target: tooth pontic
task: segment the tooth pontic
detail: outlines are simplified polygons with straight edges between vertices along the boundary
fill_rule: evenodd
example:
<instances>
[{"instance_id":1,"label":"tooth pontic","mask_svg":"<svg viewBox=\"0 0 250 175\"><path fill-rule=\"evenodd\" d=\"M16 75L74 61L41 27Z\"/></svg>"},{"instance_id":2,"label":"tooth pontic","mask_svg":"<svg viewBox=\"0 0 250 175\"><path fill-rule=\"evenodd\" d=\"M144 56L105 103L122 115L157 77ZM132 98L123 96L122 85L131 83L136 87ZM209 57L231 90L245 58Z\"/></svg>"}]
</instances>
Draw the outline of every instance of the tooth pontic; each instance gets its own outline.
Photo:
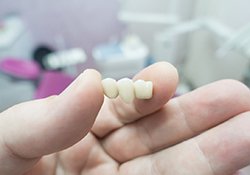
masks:
<instances>
[{"instance_id":1,"label":"tooth pontic","mask_svg":"<svg viewBox=\"0 0 250 175\"><path fill-rule=\"evenodd\" d=\"M152 98L153 92L153 83L150 81L138 80L134 82L134 84L135 94L136 98L141 99L148 99Z\"/></svg>"},{"instance_id":2,"label":"tooth pontic","mask_svg":"<svg viewBox=\"0 0 250 175\"><path fill-rule=\"evenodd\" d=\"M134 89L133 81L132 80L127 78L122 78L124 79L120 79L117 83L118 91L119 91L119 95L123 101L127 103L131 103L134 99L135 98Z\"/></svg>"},{"instance_id":3,"label":"tooth pontic","mask_svg":"<svg viewBox=\"0 0 250 175\"><path fill-rule=\"evenodd\" d=\"M111 78L107 78L103 80L102 79L102 84L104 92L105 95L110 98L116 98L119 94L116 80L115 80Z\"/></svg>"}]
</instances>

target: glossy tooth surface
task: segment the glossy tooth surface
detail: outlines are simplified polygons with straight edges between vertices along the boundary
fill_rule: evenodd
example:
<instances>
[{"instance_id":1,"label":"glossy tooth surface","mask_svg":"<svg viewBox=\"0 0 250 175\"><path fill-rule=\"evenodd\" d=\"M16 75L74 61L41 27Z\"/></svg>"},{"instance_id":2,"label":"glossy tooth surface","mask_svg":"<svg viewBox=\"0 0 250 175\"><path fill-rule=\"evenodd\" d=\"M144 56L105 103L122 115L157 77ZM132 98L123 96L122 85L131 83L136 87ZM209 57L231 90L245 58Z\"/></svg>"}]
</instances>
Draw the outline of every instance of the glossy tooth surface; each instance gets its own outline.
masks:
<instances>
[{"instance_id":1,"label":"glossy tooth surface","mask_svg":"<svg viewBox=\"0 0 250 175\"><path fill-rule=\"evenodd\" d=\"M120 79L117 83L118 91L119 91L119 95L121 98L125 103L131 103L134 99L135 98L134 89L133 81L132 80L127 78L122 78L124 79Z\"/></svg>"},{"instance_id":2,"label":"glossy tooth surface","mask_svg":"<svg viewBox=\"0 0 250 175\"><path fill-rule=\"evenodd\" d=\"M109 97L110 98L116 98L119 94L116 80L115 80L111 78L107 78L102 80L102 84L105 96Z\"/></svg>"},{"instance_id":3,"label":"glossy tooth surface","mask_svg":"<svg viewBox=\"0 0 250 175\"><path fill-rule=\"evenodd\" d=\"M134 84L135 94L136 98L141 99L148 99L152 98L153 92L153 83L150 81L138 80L134 82Z\"/></svg>"}]
</instances>

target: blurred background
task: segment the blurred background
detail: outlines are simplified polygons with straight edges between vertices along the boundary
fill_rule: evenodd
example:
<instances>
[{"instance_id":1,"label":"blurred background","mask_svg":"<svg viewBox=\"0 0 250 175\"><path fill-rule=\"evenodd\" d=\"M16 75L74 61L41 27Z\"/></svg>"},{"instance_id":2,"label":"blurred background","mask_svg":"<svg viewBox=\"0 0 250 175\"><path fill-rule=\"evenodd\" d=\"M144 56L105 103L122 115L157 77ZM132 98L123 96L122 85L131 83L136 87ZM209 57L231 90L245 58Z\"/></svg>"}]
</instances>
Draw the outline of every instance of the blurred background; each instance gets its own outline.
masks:
<instances>
[{"instance_id":1,"label":"blurred background","mask_svg":"<svg viewBox=\"0 0 250 175\"><path fill-rule=\"evenodd\" d=\"M250 67L249 63L250 53L250 0L127 0L111 0L107 1L99 0L63 0L59 1L53 0L24 0L20 1L0 0L0 111L20 102L40 98L59 93L80 73L88 68L98 69L104 77L111 77L117 79L124 77L131 77L146 66L158 61L169 61L178 68L180 75L180 84L177 90L176 95L183 94L205 84L221 79L230 78L240 80L250 87Z\"/></svg>"},{"instance_id":2,"label":"blurred background","mask_svg":"<svg viewBox=\"0 0 250 175\"><path fill-rule=\"evenodd\" d=\"M181 80L176 94L182 94L203 85L220 79L231 78L239 80L250 86L250 67L249 63L250 51L250 1L246 0L148 0L73 0L69 1L63 0L59 2L54 0L24 0L20 1L0 0L0 111L20 102L40 98L59 93L80 73L87 68L94 68L99 70L104 77L111 77L117 79L124 77L131 77L144 67L158 61L168 61L175 65L179 71Z\"/></svg>"}]
</instances>

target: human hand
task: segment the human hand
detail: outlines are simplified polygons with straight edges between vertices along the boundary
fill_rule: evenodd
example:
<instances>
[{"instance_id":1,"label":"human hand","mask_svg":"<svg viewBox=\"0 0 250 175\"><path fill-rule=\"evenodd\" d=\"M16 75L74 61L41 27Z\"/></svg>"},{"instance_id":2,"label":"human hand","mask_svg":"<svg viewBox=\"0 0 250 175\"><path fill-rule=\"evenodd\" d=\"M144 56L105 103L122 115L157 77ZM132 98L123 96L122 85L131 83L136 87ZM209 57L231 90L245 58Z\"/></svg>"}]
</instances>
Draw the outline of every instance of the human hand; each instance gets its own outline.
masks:
<instances>
[{"instance_id":1,"label":"human hand","mask_svg":"<svg viewBox=\"0 0 250 175\"><path fill-rule=\"evenodd\" d=\"M205 86L185 95L171 99L177 85L178 77L176 70L170 65L166 63L158 63L147 68L138 74L135 79L153 80L154 88L154 94L151 100L135 100L133 104L125 104L118 99L114 100L105 99L104 105L100 77L96 72L88 71L82 75L64 92L58 96L26 103L13 107L1 114L0 121L0 174L14 174L39 175L61 174L78 175L84 174L93 175L142 175L202 175L230 175L250 163L250 152L249 148L250 140L249 128L250 122L249 114L250 106L250 90L238 82L230 80L221 81ZM97 114L99 115L92 128L93 123Z\"/></svg>"}]
</instances>

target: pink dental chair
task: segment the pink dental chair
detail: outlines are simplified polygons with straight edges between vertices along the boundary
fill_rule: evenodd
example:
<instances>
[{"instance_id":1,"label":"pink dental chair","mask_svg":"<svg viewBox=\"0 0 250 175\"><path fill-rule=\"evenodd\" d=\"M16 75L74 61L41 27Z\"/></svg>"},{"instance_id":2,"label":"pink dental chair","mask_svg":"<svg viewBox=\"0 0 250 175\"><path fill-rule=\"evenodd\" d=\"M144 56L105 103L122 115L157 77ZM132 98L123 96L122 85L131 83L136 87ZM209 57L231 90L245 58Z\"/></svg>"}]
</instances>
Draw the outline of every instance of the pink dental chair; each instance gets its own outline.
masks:
<instances>
[{"instance_id":1,"label":"pink dental chair","mask_svg":"<svg viewBox=\"0 0 250 175\"><path fill-rule=\"evenodd\" d=\"M9 58L5 58L0 60L0 71L15 78L26 80L35 81L33 82L37 81L37 87L34 94L34 98L37 99L44 98L53 95L57 95L61 93L73 80L74 78L60 71L52 71L42 70L38 64L34 61L25 59Z\"/></svg>"}]
</instances>

